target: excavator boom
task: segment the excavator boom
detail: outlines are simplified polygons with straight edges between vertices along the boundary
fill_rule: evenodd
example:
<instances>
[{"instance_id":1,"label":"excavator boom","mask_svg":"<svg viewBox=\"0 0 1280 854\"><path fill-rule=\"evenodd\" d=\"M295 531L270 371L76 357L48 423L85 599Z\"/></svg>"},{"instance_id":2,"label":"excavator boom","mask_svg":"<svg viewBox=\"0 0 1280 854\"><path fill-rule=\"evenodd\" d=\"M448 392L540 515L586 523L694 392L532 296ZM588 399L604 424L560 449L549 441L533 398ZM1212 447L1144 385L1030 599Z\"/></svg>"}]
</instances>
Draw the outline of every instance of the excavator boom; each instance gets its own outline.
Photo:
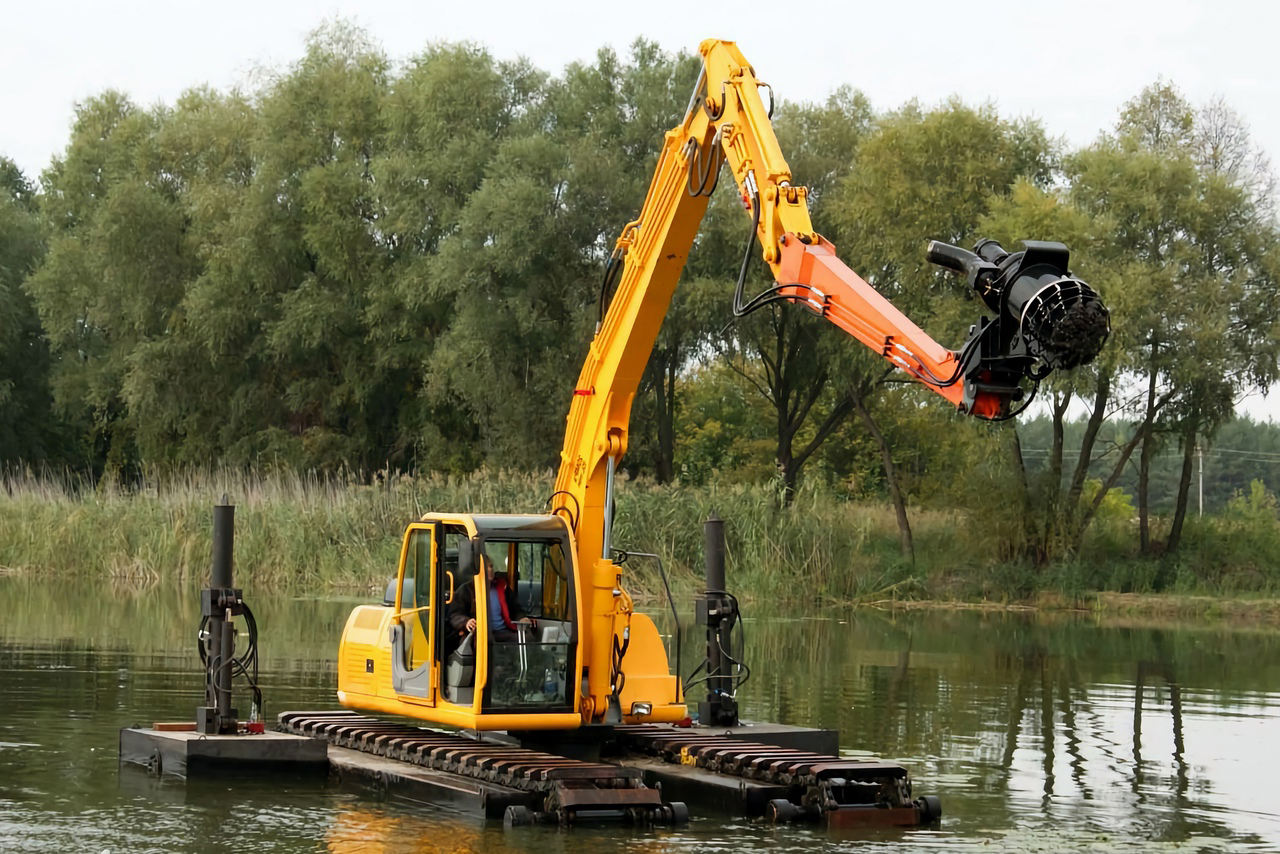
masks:
<instances>
[{"instance_id":1,"label":"excavator boom","mask_svg":"<svg viewBox=\"0 0 1280 854\"><path fill-rule=\"evenodd\" d=\"M655 172L638 217L623 228L607 268L605 289L616 280L616 290L599 325L573 393L552 506L574 530L584 577L584 603L590 621L590 692L598 706L606 701L618 669L606 640L616 635L620 613L631 610L612 556L613 474L627 449L630 409L673 293L704 216L720 167L727 164L753 220L753 228L777 285L749 302L735 296L735 314L772 302L797 303L821 315L968 414L993 419L1008 417L1010 403L1023 397L1018 384L1037 362L1054 366L1050 345L1022 333L1028 311L1051 331L1067 315L1077 320L1087 349L1096 354L1108 332L1105 309L1090 288L1067 274L1065 246L1056 254L1004 253L996 243L983 257L946 244L930 243L929 260L964 274L998 314L996 321L981 320L969 342L958 352L939 345L837 257L833 246L812 229L806 187L796 186L776 138L755 71L733 42L710 39L700 45L703 68L681 124L666 134ZM1014 288L1013 281L1035 286Z\"/></svg>"},{"instance_id":2,"label":"excavator boom","mask_svg":"<svg viewBox=\"0 0 1280 854\"><path fill-rule=\"evenodd\" d=\"M584 724L677 722L688 715L681 686L653 620L633 609L612 542L614 472L627 449L631 407L670 301L723 167L731 171L776 284L750 300L742 298L745 264L733 299L736 316L776 302L799 305L825 318L969 415L995 419L1013 416L1010 403L1022 400L1024 381L1037 382L1051 370L1085 364L1097 354L1109 330L1106 310L1090 287L1069 275L1065 245L1027 240L1023 251L1009 253L991 240L980 243L974 252L934 241L927 250L930 261L963 275L994 316L980 319L960 351L940 346L837 258L834 247L811 228L806 187L796 186L777 142L754 70L732 42L709 40L701 43L702 72L681 123L667 134L639 216L623 228L608 264L601 293L602 316L573 393L549 516L494 516L465 513L429 513L406 530L398 573L381 606L365 605L352 611L340 645L339 698L346 707L401 715L477 730L565 730ZM505 603L499 620L477 602ZM529 622L512 622L508 610L529 611Z\"/></svg>"}]
</instances>

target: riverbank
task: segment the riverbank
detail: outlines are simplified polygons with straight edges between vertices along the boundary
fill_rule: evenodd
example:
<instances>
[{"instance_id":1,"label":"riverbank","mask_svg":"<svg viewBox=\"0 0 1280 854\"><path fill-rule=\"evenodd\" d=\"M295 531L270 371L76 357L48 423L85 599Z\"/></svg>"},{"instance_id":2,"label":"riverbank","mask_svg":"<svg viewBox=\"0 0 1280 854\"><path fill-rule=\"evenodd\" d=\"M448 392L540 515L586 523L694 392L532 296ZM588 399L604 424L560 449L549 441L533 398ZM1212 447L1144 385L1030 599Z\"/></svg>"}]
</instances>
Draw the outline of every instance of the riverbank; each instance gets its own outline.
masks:
<instances>
[{"instance_id":1,"label":"riverbank","mask_svg":"<svg viewBox=\"0 0 1280 854\"><path fill-rule=\"evenodd\" d=\"M881 599L862 603L858 607L895 611L973 611L995 613L1031 613L1043 616L1062 615L1089 616L1101 624L1116 627L1148 627L1173 624L1199 623L1243 625L1253 627L1280 628L1280 598L1246 598L1160 594L1119 593L1102 591L1069 598L1056 593L1042 593L1028 600L1003 602L926 599L912 600Z\"/></svg>"},{"instance_id":2,"label":"riverbank","mask_svg":"<svg viewBox=\"0 0 1280 854\"><path fill-rule=\"evenodd\" d=\"M702 522L713 512L726 520L731 587L744 599L765 602L808 602L906 608L960 606L1176 614L1198 617L1262 614L1248 619L1277 619L1280 576L1264 543L1231 529L1232 520L1189 520L1183 549L1175 559L1141 560L1114 546L1114 532L1101 524L1076 560L1039 567L1007 560L1007 543L955 510L912 510L915 562L901 557L895 516L887 505L847 500L818 488L801 489L791 507L780 508L767 485L694 488L625 480L618 484L615 541L632 550L658 554L679 598L699 588L702 571ZM300 593L380 591L396 567L404 525L429 511L543 513L552 476L479 472L468 476L394 477L369 483L293 474L221 472L155 479L132 491L34 478L5 478L0 489L0 572L113 579L123 583L202 581L209 569L212 505L224 493L237 507L235 560L238 582L250 587ZM663 585L655 562L635 557L626 563L627 585L638 598L660 599Z\"/></svg>"}]
</instances>

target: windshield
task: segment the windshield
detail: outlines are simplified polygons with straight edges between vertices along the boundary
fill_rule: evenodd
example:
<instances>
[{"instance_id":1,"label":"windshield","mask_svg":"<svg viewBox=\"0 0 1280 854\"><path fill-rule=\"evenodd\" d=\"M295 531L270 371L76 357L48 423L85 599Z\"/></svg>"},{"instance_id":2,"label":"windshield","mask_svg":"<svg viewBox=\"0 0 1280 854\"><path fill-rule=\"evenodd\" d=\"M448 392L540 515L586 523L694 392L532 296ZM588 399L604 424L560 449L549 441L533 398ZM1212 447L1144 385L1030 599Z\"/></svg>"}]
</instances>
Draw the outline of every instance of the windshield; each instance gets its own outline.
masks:
<instances>
[{"instance_id":1,"label":"windshield","mask_svg":"<svg viewBox=\"0 0 1280 854\"><path fill-rule=\"evenodd\" d=\"M560 540L491 540L485 540L484 548L497 573L506 572L521 607L528 616L545 620L571 621L569 592L571 587L564 543Z\"/></svg>"},{"instance_id":2,"label":"windshield","mask_svg":"<svg viewBox=\"0 0 1280 854\"><path fill-rule=\"evenodd\" d=\"M496 630L489 641L489 675L485 701L487 709L563 711L572 706L573 686L569 676L573 663L573 622L571 588L571 563L563 539L485 539L484 549L494 568L495 574L505 572L518 606L510 616L517 621L513 630Z\"/></svg>"}]
</instances>

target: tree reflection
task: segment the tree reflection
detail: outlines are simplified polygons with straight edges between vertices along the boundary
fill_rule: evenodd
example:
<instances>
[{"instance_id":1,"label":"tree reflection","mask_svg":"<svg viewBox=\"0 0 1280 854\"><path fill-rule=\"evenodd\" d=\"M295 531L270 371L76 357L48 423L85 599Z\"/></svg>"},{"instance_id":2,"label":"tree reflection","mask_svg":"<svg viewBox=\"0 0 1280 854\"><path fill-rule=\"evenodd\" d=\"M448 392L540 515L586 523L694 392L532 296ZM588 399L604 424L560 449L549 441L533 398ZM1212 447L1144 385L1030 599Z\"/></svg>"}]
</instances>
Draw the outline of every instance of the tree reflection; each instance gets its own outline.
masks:
<instances>
[{"instance_id":1,"label":"tree reflection","mask_svg":"<svg viewBox=\"0 0 1280 854\"><path fill-rule=\"evenodd\" d=\"M1190 786L1183 722L1182 689L1176 676L1175 665L1163 632L1155 632L1153 640L1157 655L1153 658L1140 660L1136 663L1133 696L1133 790L1141 803L1146 798L1148 786L1142 755L1142 739L1145 701L1149 682L1159 680L1168 691L1169 703L1169 716L1173 748L1172 758L1174 771L1172 783L1173 799L1167 835L1173 838L1181 838L1188 832L1201 829L1201 823L1188 822L1186 817L1187 797ZM1160 684L1149 686L1157 691ZM1153 788L1159 792L1158 784Z\"/></svg>"}]
</instances>

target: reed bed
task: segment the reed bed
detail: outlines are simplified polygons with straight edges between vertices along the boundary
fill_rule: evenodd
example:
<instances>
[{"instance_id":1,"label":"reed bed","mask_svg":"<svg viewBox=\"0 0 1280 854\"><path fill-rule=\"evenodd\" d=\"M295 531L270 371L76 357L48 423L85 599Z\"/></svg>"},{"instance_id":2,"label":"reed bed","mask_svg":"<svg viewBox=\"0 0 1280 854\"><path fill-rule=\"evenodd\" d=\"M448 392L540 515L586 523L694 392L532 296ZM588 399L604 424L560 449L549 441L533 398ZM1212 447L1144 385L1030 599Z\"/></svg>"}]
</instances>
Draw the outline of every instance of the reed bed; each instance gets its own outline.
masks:
<instances>
[{"instance_id":1,"label":"reed bed","mask_svg":"<svg viewBox=\"0 0 1280 854\"><path fill-rule=\"evenodd\" d=\"M912 509L915 561L901 556L895 518L889 505L844 500L817 485L803 487L785 508L769 485L689 486L624 480L618 484L615 542L621 549L658 554L680 596L698 588L702 574L702 523L713 512L726 521L729 585L745 598L783 602L810 601L850 603L910 599L1017 602L1047 591L1072 597L1095 591L1265 595L1280 594L1280 570L1269 560L1280 540L1275 518L1189 520L1185 549L1170 563L1139 559L1123 548L1125 522L1096 528L1080 557L1041 568L1002 559L1000 539L959 511ZM147 475L130 488L23 470L0 475L0 575L39 574L108 578L122 583L201 582L210 570L212 506L224 495L237 506L235 561L238 585L294 591L380 591L395 570L403 527L424 513L442 510L491 513L544 513L553 480L552 473L477 472L467 475L358 477L223 469ZM627 587L640 598L661 596L662 585L654 562L637 558L627 563Z\"/></svg>"},{"instance_id":2,"label":"reed bed","mask_svg":"<svg viewBox=\"0 0 1280 854\"><path fill-rule=\"evenodd\" d=\"M205 578L209 567L212 506L224 495L237 506L235 559L238 583L285 589L375 589L395 570L401 533L407 522L433 510L504 513L544 512L552 475L478 472L464 476L323 477L286 471L249 472L216 470L172 475L149 475L131 489L27 472L8 473L0 484L0 571L104 576L117 579L193 581ZM713 511L726 521L730 570L735 586L756 596L849 599L901 582L904 571L915 571L897 555L897 533L891 510L876 505L835 502L817 490L801 490L791 508L780 508L767 487L695 488L637 482L620 483L615 541L625 549L659 554L676 587L691 590L702 575L702 523ZM641 595L656 595L662 587L653 561L632 560L628 585ZM945 514L917 514L918 543L948 522Z\"/></svg>"}]
</instances>

